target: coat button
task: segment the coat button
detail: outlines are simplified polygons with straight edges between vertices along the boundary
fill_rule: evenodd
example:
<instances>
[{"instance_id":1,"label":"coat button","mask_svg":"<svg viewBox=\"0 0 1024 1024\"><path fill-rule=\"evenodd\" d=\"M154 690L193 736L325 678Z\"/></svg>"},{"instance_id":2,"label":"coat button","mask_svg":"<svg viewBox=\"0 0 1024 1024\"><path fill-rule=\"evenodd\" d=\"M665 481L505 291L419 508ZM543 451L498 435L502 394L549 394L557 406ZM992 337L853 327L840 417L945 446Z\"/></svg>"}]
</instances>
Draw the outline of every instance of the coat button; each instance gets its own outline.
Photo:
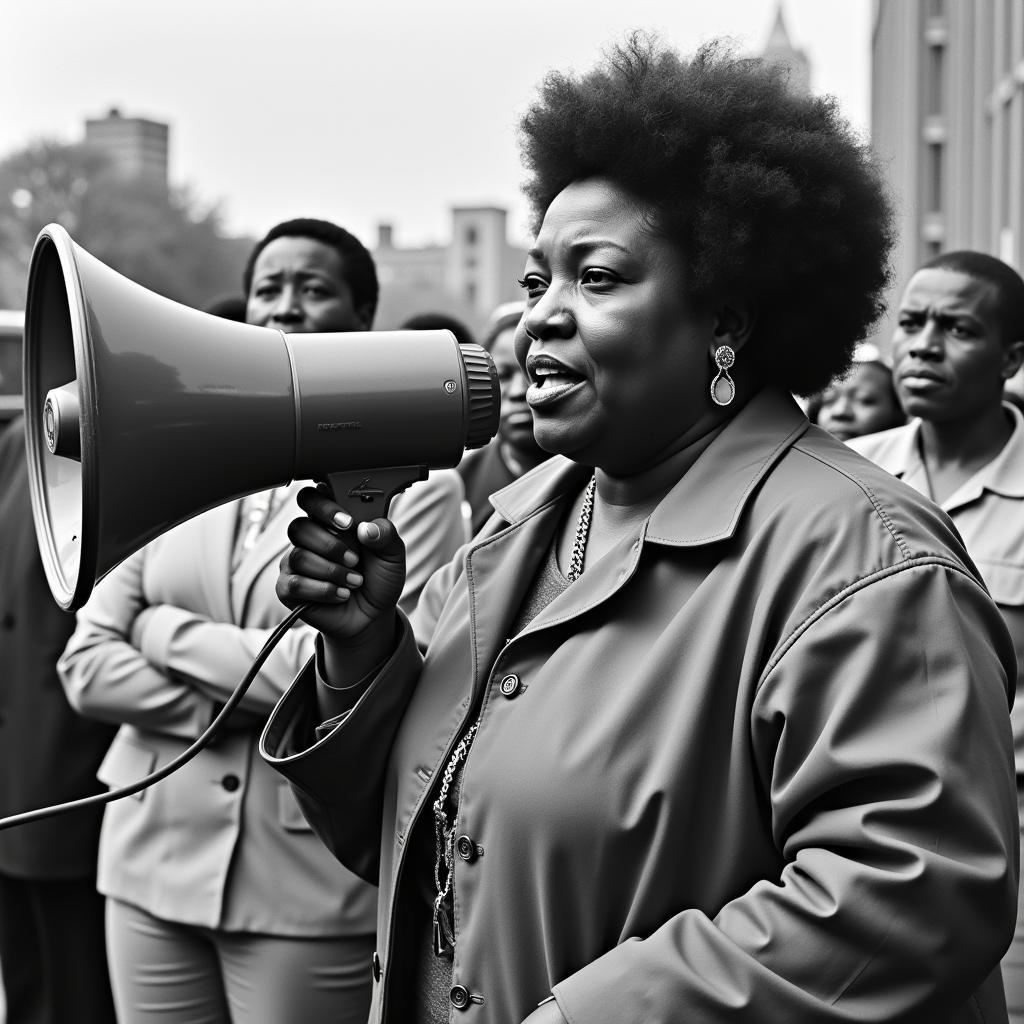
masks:
<instances>
[{"instance_id":1,"label":"coat button","mask_svg":"<svg viewBox=\"0 0 1024 1024\"><path fill-rule=\"evenodd\" d=\"M502 678L499 685L499 689L504 697L511 699L518 695L520 688L520 678L515 674L508 674Z\"/></svg>"},{"instance_id":2,"label":"coat button","mask_svg":"<svg viewBox=\"0 0 1024 1024\"><path fill-rule=\"evenodd\" d=\"M457 838L455 842L455 848L458 855L462 860L468 863L474 862L477 858L480 851L469 835L462 835Z\"/></svg>"},{"instance_id":3,"label":"coat button","mask_svg":"<svg viewBox=\"0 0 1024 1024\"><path fill-rule=\"evenodd\" d=\"M454 985L450 991L450 1002L457 1010L464 1010L470 1005L470 994L467 988L462 985Z\"/></svg>"},{"instance_id":4,"label":"coat button","mask_svg":"<svg viewBox=\"0 0 1024 1024\"><path fill-rule=\"evenodd\" d=\"M372 958L372 971L374 982L380 983L382 972L380 960L378 952L374 951Z\"/></svg>"},{"instance_id":5,"label":"coat button","mask_svg":"<svg viewBox=\"0 0 1024 1024\"><path fill-rule=\"evenodd\" d=\"M233 792L239 789L240 785L240 780L235 774L229 774L222 777L221 784L224 789L229 792Z\"/></svg>"}]
</instances>

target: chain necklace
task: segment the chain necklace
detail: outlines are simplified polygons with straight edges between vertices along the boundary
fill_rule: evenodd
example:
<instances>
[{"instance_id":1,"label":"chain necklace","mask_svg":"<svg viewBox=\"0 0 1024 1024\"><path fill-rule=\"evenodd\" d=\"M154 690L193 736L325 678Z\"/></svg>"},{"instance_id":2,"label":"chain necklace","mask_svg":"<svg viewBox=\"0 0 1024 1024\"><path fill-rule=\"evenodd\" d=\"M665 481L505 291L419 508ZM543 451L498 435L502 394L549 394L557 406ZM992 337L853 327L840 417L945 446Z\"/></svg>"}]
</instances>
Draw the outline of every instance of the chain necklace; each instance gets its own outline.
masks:
<instances>
[{"instance_id":1,"label":"chain necklace","mask_svg":"<svg viewBox=\"0 0 1024 1024\"><path fill-rule=\"evenodd\" d=\"M454 845L455 821L449 823L447 803L460 766L465 762L479 725L479 718L466 732L451 754L442 777L441 787L433 806L435 826L435 854L434 877L436 895L433 906L433 946L435 956L452 958L454 952L455 937L451 895L454 873L455 852ZM597 476L592 476L586 488L577 526L567 579L572 583L582 574L585 552L589 535Z\"/></svg>"},{"instance_id":2,"label":"chain necklace","mask_svg":"<svg viewBox=\"0 0 1024 1024\"><path fill-rule=\"evenodd\" d=\"M578 523L569 567L566 576L570 582L574 582L583 572L584 556L589 536L596 483L596 475L591 477L586 489Z\"/></svg>"},{"instance_id":3,"label":"chain necklace","mask_svg":"<svg viewBox=\"0 0 1024 1024\"><path fill-rule=\"evenodd\" d=\"M433 906L433 935L435 956L452 958L454 951L454 930L453 913L449 896L452 887L455 855L454 848L455 820L449 827L446 805L450 788L460 764L465 761L480 722L475 722L462 738L452 754L445 769L439 794L433 805L435 824L435 860L434 879L437 894Z\"/></svg>"}]
</instances>

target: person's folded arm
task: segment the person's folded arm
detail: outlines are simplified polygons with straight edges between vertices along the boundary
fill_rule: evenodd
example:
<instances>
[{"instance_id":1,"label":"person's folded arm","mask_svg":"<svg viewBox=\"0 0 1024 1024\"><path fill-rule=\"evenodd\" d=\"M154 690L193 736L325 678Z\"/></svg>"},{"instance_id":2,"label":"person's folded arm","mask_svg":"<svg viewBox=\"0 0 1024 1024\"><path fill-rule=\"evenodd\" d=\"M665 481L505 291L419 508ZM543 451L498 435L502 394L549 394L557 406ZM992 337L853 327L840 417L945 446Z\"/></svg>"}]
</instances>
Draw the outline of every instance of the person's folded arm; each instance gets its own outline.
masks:
<instances>
[{"instance_id":1,"label":"person's folded arm","mask_svg":"<svg viewBox=\"0 0 1024 1024\"><path fill-rule=\"evenodd\" d=\"M147 608L141 580L146 556L144 549L128 558L97 584L87 604L78 612L76 628L57 665L70 704L85 716L112 723L129 724L190 739L197 737L209 724L215 712L215 701L182 679L151 663L131 641L135 619Z\"/></svg>"},{"instance_id":2,"label":"person's folded arm","mask_svg":"<svg viewBox=\"0 0 1024 1024\"><path fill-rule=\"evenodd\" d=\"M1016 907L1017 819L1007 688L1012 677L1012 648L997 610L975 581L956 569L928 563L857 585L793 633L766 668L751 714L752 737L770 806L772 836L785 864L779 876L762 879L711 916L691 908L669 918L653 934L627 940L553 987L567 1024L613 1024L640 1019L650 1024L800 1021L805 1024L947 1019L996 968L1013 932Z\"/></svg>"},{"instance_id":3,"label":"person's folded arm","mask_svg":"<svg viewBox=\"0 0 1024 1024\"><path fill-rule=\"evenodd\" d=\"M134 634L139 650L156 667L182 679L216 703L223 704L246 674L273 630L258 628L245 628L229 623L216 622L196 612L170 605L154 605L144 610L137 619ZM264 663L237 708L255 721L264 720L313 653L316 631L300 622L288 630ZM281 618L288 614L282 606Z\"/></svg>"}]
</instances>

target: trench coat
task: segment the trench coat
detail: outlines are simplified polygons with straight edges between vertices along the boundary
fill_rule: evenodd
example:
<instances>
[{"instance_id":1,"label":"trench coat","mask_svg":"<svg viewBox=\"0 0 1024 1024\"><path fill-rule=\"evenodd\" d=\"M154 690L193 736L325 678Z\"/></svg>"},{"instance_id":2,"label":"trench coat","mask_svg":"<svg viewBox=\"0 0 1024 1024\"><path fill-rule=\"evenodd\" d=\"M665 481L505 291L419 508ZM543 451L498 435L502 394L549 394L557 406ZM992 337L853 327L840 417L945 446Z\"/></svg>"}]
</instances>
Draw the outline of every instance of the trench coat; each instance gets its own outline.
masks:
<instances>
[{"instance_id":1,"label":"trench coat","mask_svg":"<svg viewBox=\"0 0 1024 1024\"><path fill-rule=\"evenodd\" d=\"M552 992L567 1024L837 1024L841 1022L1000 1022L1007 1018L997 964L1014 931L1018 826L1009 709L1015 672L1013 648L1005 626L949 520L935 506L808 422L789 395L765 390L743 407L637 531L587 570L516 636L509 627L563 515L590 471L553 458L492 498L499 515L425 588L412 627L401 618L401 638L388 663L360 687L330 691L310 664L277 706L262 737L263 755L292 781L309 821L344 864L381 887L372 1021L402 1022L407 971L400 917L406 876L425 867L408 863L409 832L429 809L433 786L461 732L479 715L479 729L466 760L457 819L452 1020L517 1024Z\"/></svg>"},{"instance_id":2,"label":"trench coat","mask_svg":"<svg viewBox=\"0 0 1024 1024\"><path fill-rule=\"evenodd\" d=\"M289 630L266 662L225 729L212 743L173 775L137 795L107 806L100 839L98 886L103 895L131 903L165 920L225 930L300 937L372 935L375 927L376 889L341 866L314 836L286 783L257 756L257 739L267 716L313 649L313 629L300 624ZM78 616L78 625L58 665L70 701L84 714L121 725L98 774L112 788L136 781L178 756L207 726L251 664L270 632L287 613L275 594L279 560L288 546L287 525L299 513L293 499L301 484L294 484L236 570L230 570L239 502L212 509L151 542L104 578ZM415 603L415 589L464 542L461 482L453 469L414 486L397 498L391 509L416 539L415 568L402 599Z\"/></svg>"}]
</instances>

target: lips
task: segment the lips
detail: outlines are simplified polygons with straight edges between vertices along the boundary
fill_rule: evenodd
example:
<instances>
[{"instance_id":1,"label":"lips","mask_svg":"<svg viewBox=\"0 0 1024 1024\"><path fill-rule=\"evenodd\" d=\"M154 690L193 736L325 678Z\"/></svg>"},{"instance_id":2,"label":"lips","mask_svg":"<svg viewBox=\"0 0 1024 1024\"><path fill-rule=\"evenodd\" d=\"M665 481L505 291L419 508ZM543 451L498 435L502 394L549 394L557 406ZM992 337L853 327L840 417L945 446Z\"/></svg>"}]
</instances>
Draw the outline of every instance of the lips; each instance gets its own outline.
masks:
<instances>
[{"instance_id":1,"label":"lips","mask_svg":"<svg viewBox=\"0 0 1024 1024\"><path fill-rule=\"evenodd\" d=\"M901 386L912 389L931 389L945 383L945 378L940 374L928 368L922 367L912 367L900 372L899 379Z\"/></svg>"},{"instance_id":2,"label":"lips","mask_svg":"<svg viewBox=\"0 0 1024 1024\"><path fill-rule=\"evenodd\" d=\"M546 354L528 355L526 369L531 382L526 394L526 402L534 409L551 405L563 399L582 385L585 381L584 377L556 358Z\"/></svg>"}]
</instances>

